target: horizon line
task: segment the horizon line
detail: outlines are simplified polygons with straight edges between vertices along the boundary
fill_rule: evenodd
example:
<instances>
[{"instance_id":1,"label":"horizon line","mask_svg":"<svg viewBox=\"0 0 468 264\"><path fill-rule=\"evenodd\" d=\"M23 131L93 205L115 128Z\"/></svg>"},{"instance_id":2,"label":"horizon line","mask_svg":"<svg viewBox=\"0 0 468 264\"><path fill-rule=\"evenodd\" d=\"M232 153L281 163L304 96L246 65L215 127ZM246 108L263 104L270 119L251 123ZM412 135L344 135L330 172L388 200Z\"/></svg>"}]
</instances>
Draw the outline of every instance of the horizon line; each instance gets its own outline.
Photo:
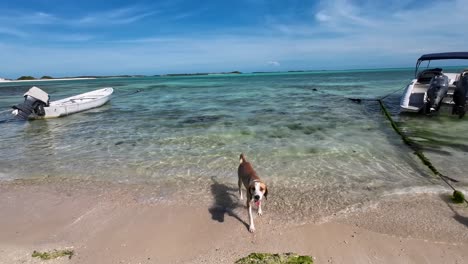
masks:
<instances>
[{"instance_id":1,"label":"horizon line","mask_svg":"<svg viewBox=\"0 0 468 264\"><path fill-rule=\"evenodd\" d=\"M318 69L296 70L268 71L252 71L244 72L237 70L230 71L210 72L175 72L156 74L107 74L101 75L87 74L53 77L53 79L64 78L95 77L99 78L114 77L155 77L159 76L166 77L172 77L169 75L178 75L173 77L179 77L182 75L190 76L199 75L209 75L224 74L228 75L251 74L274 73L302 73L325 72L330 72L353 71L370 71L389 70L393 70L414 69L416 66L408 66L404 67L386 67L364 68L357 68L335 69ZM35 77L31 75L22 75L14 79L0 76L0 79L9 80L16 80L20 78L25 76L29 76L33 77L32 81L41 79L41 77ZM444 66L445 68L456 67L468 67L468 65L453 65L449 66ZM52 76L46 74L45 76Z\"/></svg>"}]
</instances>

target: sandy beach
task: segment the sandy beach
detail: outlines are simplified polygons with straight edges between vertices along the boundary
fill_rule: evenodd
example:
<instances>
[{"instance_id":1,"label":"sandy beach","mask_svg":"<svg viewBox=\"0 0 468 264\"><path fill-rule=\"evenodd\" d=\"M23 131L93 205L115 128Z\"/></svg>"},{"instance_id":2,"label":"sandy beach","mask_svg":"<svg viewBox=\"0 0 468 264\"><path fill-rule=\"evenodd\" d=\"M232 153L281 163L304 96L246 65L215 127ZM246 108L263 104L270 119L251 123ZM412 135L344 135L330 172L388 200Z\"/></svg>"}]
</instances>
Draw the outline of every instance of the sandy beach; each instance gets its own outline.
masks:
<instances>
[{"instance_id":1,"label":"sandy beach","mask_svg":"<svg viewBox=\"0 0 468 264\"><path fill-rule=\"evenodd\" d=\"M454 205L447 194L395 195L361 206L357 209L332 215L317 222L304 224L283 223L276 218L283 213L269 210L268 204L280 198L271 193L262 217L255 217L257 230L253 235L247 231L247 212L233 190L236 184L232 181L222 183L228 189L213 193L212 202L178 202L154 199L141 199L153 195L150 185L122 184L86 181L41 179L4 181L0 185L0 210L2 214L0 221L0 263L43 263L30 255L35 250L74 249L75 255L70 259L63 257L46 263L230 263L252 252L294 252L313 256L317 263L468 263L468 208L464 205ZM184 195L182 191L174 195Z\"/></svg>"}]
</instances>

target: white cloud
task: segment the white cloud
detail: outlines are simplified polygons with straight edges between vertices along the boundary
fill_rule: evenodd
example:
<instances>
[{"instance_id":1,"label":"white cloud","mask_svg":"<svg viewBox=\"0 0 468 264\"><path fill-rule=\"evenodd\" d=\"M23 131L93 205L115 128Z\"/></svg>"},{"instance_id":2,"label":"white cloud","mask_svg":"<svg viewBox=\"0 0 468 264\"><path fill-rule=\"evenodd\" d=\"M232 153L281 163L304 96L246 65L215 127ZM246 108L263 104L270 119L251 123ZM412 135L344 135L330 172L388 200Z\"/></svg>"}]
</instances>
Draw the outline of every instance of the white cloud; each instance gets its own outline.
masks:
<instances>
[{"instance_id":1,"label":"white cloud","mask_svg":"<svg viewBox=\"0 0 468 264\"><path fill-rule=\"evenodd\" d=\"M0 24L3 28L7 28L12 32L24 31L26 29L30 29L30 31L38 30L42 26L54 25L59 27L82 26L103 26L129 24L134 23L145 18L149 17L158 13L157 11L152 10L145 8L133 6L134 7L128 7L109 10L76 17L61 17L53 14L42 12L29 12L7 11L0 14ZM185 16L189 16L191 14L184 14ZM7 30L3 30L4 33Z\"/></svg>"},{"instance_id":2,"label":"white cloud","mask_svg":"<svg viewBox=\"0 0 468 264\"><path fill-rule=\"evenodd\" d=\"M385 33L391 33L393 38L402 35L407 35L412 34L415 39L420 35L427 35L436 34L431 30L447 27L444 32L448 32L448 28L457 29L468 22L468 16L464 15L468 12L468 0L460 0L436 1L426 5L419 4L417 9L407 7L411 1L407 0L392 1L391 3L376 1L372 1L360 2L348 0L329 0L320 2L319 7L314 16L320 27L328 31L342 33L374 35L380 37ZM450 19L441 19L446 16L450 16Z\"/></svg>"},{"instance_id":3,"label":"white cloud","mask_svg":"<svg viewBox=\"0 0 468 264\"><path fill-rule=\"evenodd\" d=\"M385 10L385 3L366 1L366 5L357 4L353 1L331 0L321 3L314 13L309 13L310 20L283 20L279 17L266 21L264 26L229 29L223 28L223 32L236 32L232 34L206 31L192 34L185 32L168 36L160 35L145 35L140 38L112 40L97 37L92 43L82 47L64 45L59 48L23 43L5 43L0 50L0 56L7 61L16 62L7 68L10 74L42 71L46 74L55 75L65 71L71 75L92 74L136 73L146 74L179 71L222 71L237 70L244 71L267 70L278 63L282 69L314 69L331 68L412 66L417 58L423 53L466 50L468 35L461 28L468 23L468 5L467 0L440 1L414 9L403 8L408 4L408 0L400 0ZM100 18L95 14L87 17L91 26L100 19L109 25L113 23L129 23L152 15L145 10L136 8L110 11ZM61 41L72 40L92 40L93 36L74 31L69 35L50 37ZM450 19L435 19L433 14L450 14ZM24 33L18 30L17 35Z\"/></svg>"},{"instance_id":4,"label":"white cloud","mask_svg":"<svg viewBox=\"0 0 468 264\"><path fill-rule=\"evenodd\" d=\"M373 59L382 49L393 49L396 45L369 45L365 39L350 46L331 40L303 39L292 44L290 39L274 37L247 37L241 38L234 36L206 36L199 38L190 38L158 39L154 42L114 43L110 46L103 42L97 47L78 47L68 48L13 45L4 46L0 50L0 56L6 61L16 61L5 70L6 77L13 77L24 74L39 75L49 74L54 76L92 74L113 74L136 73L146 74L175 72L222 71L238 70L243 71L268 70L268 67L278 65L287 70L288 64L280 63L278 61L296 61L295 68L309 69L336 68L346 68L365 63L372 63ZM271 61L273 56L277 61ZM344 43L349 40L343 39Z\"/></svg>"},{"instance_id":5,"label":"white cloud","mask_svg":"<svg viewBox=\"0 0 468 264\"><path fill-rule=\"evenodd\" d=\"M0 27L0 35L4 34L6 35L10 35L12 36L24 38L24 37L28 36L28 34L20 30L14 29L15 28L10 28Z\"/></svg>"},{"instance_id":6,"label":"white cloud","mask_svg":"<svg viewBox=\"0 0 468 264\"><path fill-rule=\"evenodd\" d=\"M149 11L146 9L135 7L127 7L125 8L120 8L97 13L90 14L85 16L78 19L72 19L65 22L69 24L81 26L94 25L102 26L103 25L113 25L128 24L136 22L145 18L153 15L157 13L157 11Z\"/></svg>"},{"instance_id":7,"label":"white cloud","mask_svg":"<svg viewBox=\"0 0 468 264\"><path fill-rule=\"evenodd\" d=\"M157 13L158 12L139 7L134 6L124 8L114 9L86 15L79 17L62 17L52 14L44 12L23 12L8 10L0 14L0 35L8 35L24 39L29 39L33 41L45 43L56 42L83 42L95 39L95 36L89 33L78 32L77 27L96 28L116 25L131 24ZM55 29L50 30L51 26ZM81 31L86 30L82 28Z\"/></svg>"},{"instance_id":8,"label":"white cloud","mask_svg":"<svg viewBox=\"0 0 468 264\"><path fill-rule=\"evenodd\" d=\"M316 13L315 17L318 21L322 22L326 22L331 20L331 17L328 15L323 11L320 11Z\"/></svg>"},{"instance_id":9,"label":"white cloud","mask_svg":"<svg viewBox=\"0 0 468 264\"><path fill-rule=\"evenodd\" d=\"M276 61L268 61L267 64L271 66L278 67L280 66L280 62Z\"/></svg>"},{"instance_id":10,"label":"white cloud","mask_svg":"<svg viewBox=\"0 0 468 264\"><path fill-rule=\"evenodd\" d=\"M59 22L59 19L53 15L48 13L42 12L34 12L32 13L11 13L4 16L0 17L0 20L6 21L8 23L15 22L11 24L17 25L15 24L40 25L44 25L51 24Z\"/></svg>"},{"instance_id":11,"label":"white cloud","mask_svg":"<svg viewBox=\"0 0 468 264\"><path fill-rule=\"evenodd\" d=\"M353 2L349 0L330 0L328 1L321 1L319 11L315 15L315 19L322 23L327 24L332 27L337 28L344 26L348 27L351 26L372 26L372 24L366 17L365 10L360 6L362 5L353 4Z\"/></svg>"},{"instance_id":12,"label":"white cloud","mask_svg":"<svg viewBox=\"0 0 468 264\"><path fill-rule=\"evenodd\" d=\"M43 38L50 39L54 39L55 41L66 42L83 42L92 40L96 37L90 34L86 34L72 33L70 34L41 34Z\"/></svg>"}]
</instances>

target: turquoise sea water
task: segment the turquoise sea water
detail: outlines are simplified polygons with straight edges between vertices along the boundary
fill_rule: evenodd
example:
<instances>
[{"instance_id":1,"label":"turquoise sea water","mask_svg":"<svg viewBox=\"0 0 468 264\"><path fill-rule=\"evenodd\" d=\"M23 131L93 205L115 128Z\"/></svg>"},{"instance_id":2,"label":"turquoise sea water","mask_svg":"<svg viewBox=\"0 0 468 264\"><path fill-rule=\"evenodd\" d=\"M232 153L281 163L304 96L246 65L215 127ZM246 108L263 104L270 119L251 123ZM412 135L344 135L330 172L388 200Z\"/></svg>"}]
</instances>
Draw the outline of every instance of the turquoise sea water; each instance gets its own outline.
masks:
<instances>
[{"instance_id":1,"label":"turquoise sea water","mask_svg":"<svg viewBox=\"0 0 468 264\"><path fill-rule=\"evenodd\" d=\"M116 89L110 103L100 108L57 119L0 123L0 179L59 177L130 183L143 183L158 187L157 198L165 199L182 186L194 200L211 194L203 191L217 181L232 187L236 185L238 158L241 152L245 153L258 172L271 186L272 207L281 207L283 212L290 212L292 217L298 217L293 208L303 207L302 217L307 218L320 212L324 215L348 208L354 204L374 199L390 193L438 189L441 184L401 141L382 114L378 104L372 101L354 102L346 98L378 98L405 86L413 76L413 69L393 69L388 70L198 76L194 77L163 77L123 78L0 84L0 112L22 101L22 94L34 84L48 92L53 100L108 86ZM461 180L460 186L464 187L468 181L467 171L468 129L466 118L461 120L445 115L426 117L398 114L400 91L385 98L386 104L401 127L424 147L425 153L441 172ZM6 120L8 112L1 112L0 120Z\"/></svg>"}]
</instances>

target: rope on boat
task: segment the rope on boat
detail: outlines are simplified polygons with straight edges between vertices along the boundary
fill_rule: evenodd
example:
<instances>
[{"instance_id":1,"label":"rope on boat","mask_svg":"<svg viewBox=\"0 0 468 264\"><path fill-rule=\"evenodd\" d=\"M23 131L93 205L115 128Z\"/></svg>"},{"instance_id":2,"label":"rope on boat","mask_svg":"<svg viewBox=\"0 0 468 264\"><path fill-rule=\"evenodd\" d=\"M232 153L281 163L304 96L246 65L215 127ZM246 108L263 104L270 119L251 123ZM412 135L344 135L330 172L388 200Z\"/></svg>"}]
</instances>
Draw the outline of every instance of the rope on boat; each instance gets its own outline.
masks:
<instances>
[{"instance_id":1,"label":"rope on boat","mask_svg":"<svg viewBox=\"0 0 468 264\"><path fill-rule=\"evenodd\" d=\"M354 102L360 103L362 101L376 101L383 100L389 96L393 94L406 88L407 86L408 85L404 85L404 86L387 94L386 95L379 98L347 98L350 100Z\"/></svg>"},{"instance_id":2,"label":"rope on boat","mask_svg":"<svg viewBox=\"0 0 468 264\"><path fill-rule=\"evenodd\" d=\"M408 85L404 85L404 86L384 96L378 99L379 101L382 100L383 100L389 96L393 94L406 88L407 86Z\"/></svg>"},{"instance_id":3,"label":"rope on boat","mask_svg":"<svg viewBox=\"0 0 468 264\"><path fill-rule=\"evenodd\" d=\"M363 101L369 101L373 102L381 100L383 100L393 94L402 90L406 88L407 85L402 86L404 87L399 88L396 90L379 98L347 98L350 100L354 102L359 104Z\"/></svg>"},{"instance_id":4,"label":"rope on boat","mask_svg":"<svg viewBox=\"0 0 468 264\"><path fill-rule=\"evenodd\" d=\"M459 182L454 179L444 175L435 168L430 161L417 146L414 142L401 131L398 126L393 120L387 109L384 104L382 99L377 99L384 114L391 124L396 133L400 135L404 143L414 150L414 153L435 175L440 177L453 191L458 191L447 181L449 180L455 182ZM463 198L466 203L468 204L467 198Z\"/></svg>"}]
</instances>

